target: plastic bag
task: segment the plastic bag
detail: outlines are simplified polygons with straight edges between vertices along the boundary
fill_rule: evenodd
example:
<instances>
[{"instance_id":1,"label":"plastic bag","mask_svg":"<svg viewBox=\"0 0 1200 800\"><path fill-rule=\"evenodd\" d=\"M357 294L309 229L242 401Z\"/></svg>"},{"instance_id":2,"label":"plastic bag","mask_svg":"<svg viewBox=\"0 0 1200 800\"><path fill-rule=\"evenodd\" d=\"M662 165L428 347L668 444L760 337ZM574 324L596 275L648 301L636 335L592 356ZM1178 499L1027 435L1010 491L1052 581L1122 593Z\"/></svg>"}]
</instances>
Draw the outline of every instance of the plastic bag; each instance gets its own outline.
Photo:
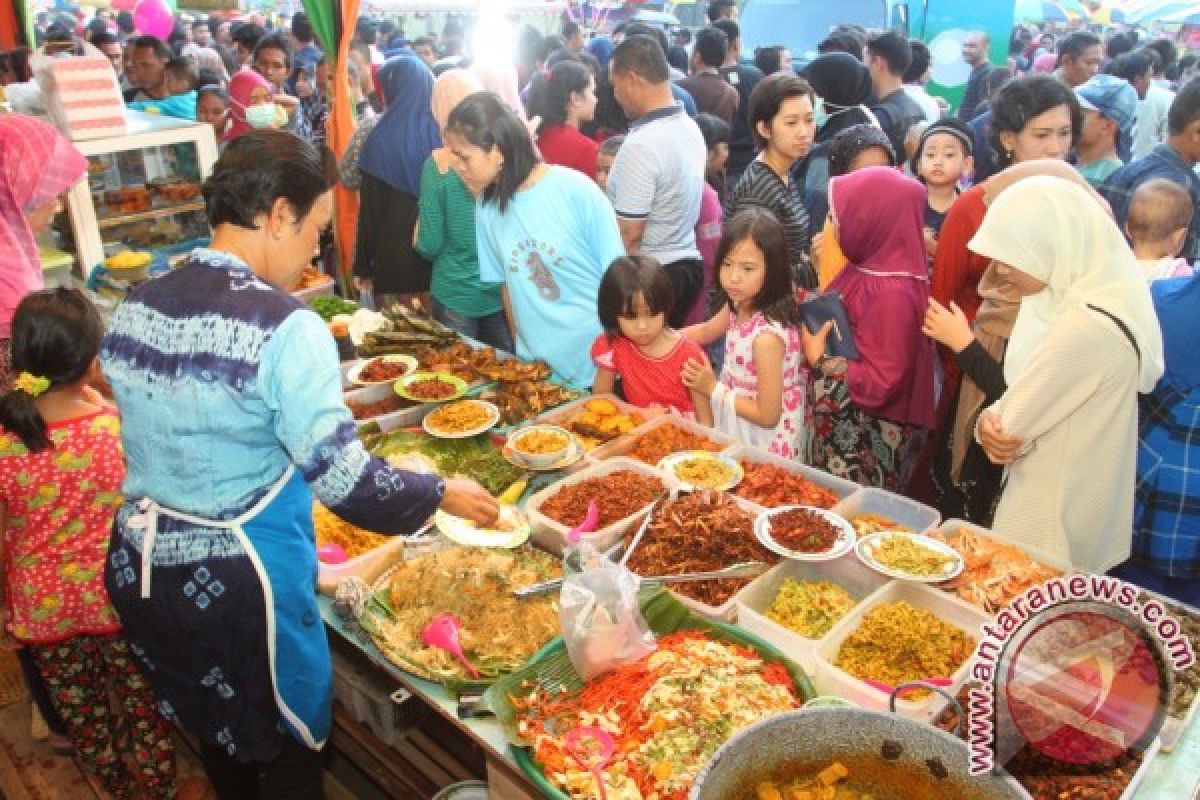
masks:
<instances>
[{"instance_id":1,"label":"plastic bag","mask_svg":"<svg viewBox=\"0 0 1200 800\"><path fill-rule=\"evenodd\" d=\"M567 570L560 596L560 621L565 645L572 664L583 680L587 681L616 667L642 658L655 650L655 639L641 614L638 597L639 579L626 568L612 562L586 543L569 545L564 556L565 563L580 565L577 571Z\"/></svg>"}]
</instances>

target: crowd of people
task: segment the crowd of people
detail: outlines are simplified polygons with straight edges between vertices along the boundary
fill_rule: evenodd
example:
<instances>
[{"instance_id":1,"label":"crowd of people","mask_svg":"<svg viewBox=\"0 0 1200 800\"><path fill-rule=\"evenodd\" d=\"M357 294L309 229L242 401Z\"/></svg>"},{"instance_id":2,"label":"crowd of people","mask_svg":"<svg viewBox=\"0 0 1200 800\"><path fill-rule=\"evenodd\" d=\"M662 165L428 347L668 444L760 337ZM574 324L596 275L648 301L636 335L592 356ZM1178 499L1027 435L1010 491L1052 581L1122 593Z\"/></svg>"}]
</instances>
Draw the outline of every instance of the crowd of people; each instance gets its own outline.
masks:
<instances>
[{"instance_id":1,"label":"crowd of people","mask_svg":"<svg viewBox=\"0 0 1200 800\"><path fill-rule=\"evenodd\" d=\"M7 633L20 644L30 683L50 689L40 705L118 798L138 783L164 798L174 791L167 721L198 736L208 777L222 797L318 797L315 751L329 734L331 666L313 601L312 496L352 523L391 534L413 530L438 505L486 524L497 504L476 483L411 475L365 454L341 397L334 344L321 321L287 293L330 223L335 182L359 194L353 283L377 304L421 298L440 322L475 339L549 364L568 383L681 413L747 443L854 481L906 494L1094 572L1112 572L1193 604L1200 600L1200 537L1190 459L1199 397L1196 258L1200 256L1200 84L1171 41L1016 31L1007 64L991 64L986 34L969 34L962 49L971 74L958 108L928 94L929 49L897 32L837 28L799 71L782 46L743 51L735 2L717 0L694 37L631 22L590 38L570 19L551 37L523 30L514 60L473 58L457 20L435 41L362 19L349 52L358 129L338 162L324 142L330 66L303 13L275 32L252 21L198 20L161 41L98 17L85 33L121 76L130 106L210 123L224 150L203 191L214 238L180 268L135 289L105 330L78 291L40 291L34 237L87 164L53 128L20 114L0 115L0 216L5 396L0 402L0 500L4 505ZM124 768L115 718L87 716L106 674L120 676L140 777ZM21 53L3 60L6 83L27 81ZM73 42L77 32L49 27L44 40Z\"/></svg>"}]
</instances>

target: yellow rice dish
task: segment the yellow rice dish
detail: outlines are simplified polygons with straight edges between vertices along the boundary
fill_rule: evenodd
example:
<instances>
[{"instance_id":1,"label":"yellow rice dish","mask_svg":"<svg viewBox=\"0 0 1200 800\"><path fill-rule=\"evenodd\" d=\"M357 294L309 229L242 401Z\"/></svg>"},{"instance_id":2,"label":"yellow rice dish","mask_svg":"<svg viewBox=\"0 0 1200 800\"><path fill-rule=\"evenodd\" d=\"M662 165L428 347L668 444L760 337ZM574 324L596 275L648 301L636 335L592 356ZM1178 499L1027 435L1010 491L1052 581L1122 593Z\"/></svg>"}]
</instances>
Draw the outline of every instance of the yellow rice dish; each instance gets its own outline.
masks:
<instances>
[{"instance_id":1,"label":"yellow rice dish","mask_svg":"<svg viewBox=\"0 0 1200 800\"><path fill-rule=\"evenodd\" d=\"M841 643L834 665L858 679L878 681L893 687L905 682L952 676L971 655L977 642L955 626L947 623L931 612L902 601L883 603L867 612L860 626ZM913 699L922 699L929 694L928 690L921 689L905 695Z\"/></svg>"}]
</instances>

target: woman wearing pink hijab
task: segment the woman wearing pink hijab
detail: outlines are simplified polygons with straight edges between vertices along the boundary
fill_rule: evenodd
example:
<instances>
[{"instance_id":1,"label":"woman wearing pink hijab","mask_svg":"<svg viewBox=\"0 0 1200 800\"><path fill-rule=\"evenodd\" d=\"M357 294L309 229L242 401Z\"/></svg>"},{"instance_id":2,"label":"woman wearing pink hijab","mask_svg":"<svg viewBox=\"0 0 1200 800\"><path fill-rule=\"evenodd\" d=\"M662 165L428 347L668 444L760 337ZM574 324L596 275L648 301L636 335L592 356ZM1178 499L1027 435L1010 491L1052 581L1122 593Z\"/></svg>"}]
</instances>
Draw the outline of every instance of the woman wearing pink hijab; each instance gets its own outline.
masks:
<instances>
[{"instance_id":1,"label":"woman wearing pink hijab","mask_svg":"<svg viewBox=\"0 0 1200 800\"><path fill-rule=\"evenodd\" d=\"M920 330L929 295L929 280L923 244L923 217L925 194L921 184L888 167L871 167L833 179L830 186L831 217L849 264L826 289L842 298L859 357L852 361L824 356L829 323L814 335L802 329L806 361L816 372L813 383L814 429L811 464L867 486L904 491L916 458L935 419L934 347Z\"/></svg>"},{"instance_id":2,"label":"woman wearing pink hijab","mask_svg":"<svg viewBox=\"0 0 1200 800\"><path fill-rule=\"evenodd\" d=\"M33 117L17 114L0 114L0 392L7 392L11 386L10 354L11 320L16 307L27 294L43 287L43 276L36 236L48 228L56 212L61 209L61 195L83 176L87 168L87 161L57 129Z\"/></svg>"},{"instance_id":3,"label":"woman wearing pink hijab","mask_svg":"<svg viewBox=\"0 0 1200 800\"><path fill-rule=\"evenodd\" d=\"M272 99L274 90L271 84L259 73L248 68L242 68L231 78L228 89L229 99L229 123L222 139L222 143L228 143L252 130L266 128L277 128L286 123L286 111L281 116L279 108Z\"/></svg>"}]
</instances>

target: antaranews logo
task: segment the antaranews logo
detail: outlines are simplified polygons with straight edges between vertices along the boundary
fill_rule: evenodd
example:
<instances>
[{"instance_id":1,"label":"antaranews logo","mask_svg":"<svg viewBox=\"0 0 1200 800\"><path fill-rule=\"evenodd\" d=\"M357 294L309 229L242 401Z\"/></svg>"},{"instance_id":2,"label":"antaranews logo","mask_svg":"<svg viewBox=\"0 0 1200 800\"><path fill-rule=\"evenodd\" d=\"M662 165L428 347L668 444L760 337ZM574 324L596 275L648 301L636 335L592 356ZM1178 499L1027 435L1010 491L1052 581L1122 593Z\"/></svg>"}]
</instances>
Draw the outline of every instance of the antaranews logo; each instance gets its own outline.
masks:
<instances>
[{"instance_id":1,"label":"antaranews logo","mask_svg":"<svg viewBox=\"0 0 1200 800\"><path fill-rule=\"evenodd\" d=\"M1075 575L1050 581L1027 591L998 614L992 624L984 625L969 675L980 687L970 689L967 709L971 775L981 775L1006 762L1025 744L1042 754L1074 769L1105 765L1125 753L1140 754L1152 743L1163 723L1175 671L1188 668L1196 658L1179 624L1156 599L1139 600L1141 589L1108 576Z\"/></svg>"}]
</instances>

